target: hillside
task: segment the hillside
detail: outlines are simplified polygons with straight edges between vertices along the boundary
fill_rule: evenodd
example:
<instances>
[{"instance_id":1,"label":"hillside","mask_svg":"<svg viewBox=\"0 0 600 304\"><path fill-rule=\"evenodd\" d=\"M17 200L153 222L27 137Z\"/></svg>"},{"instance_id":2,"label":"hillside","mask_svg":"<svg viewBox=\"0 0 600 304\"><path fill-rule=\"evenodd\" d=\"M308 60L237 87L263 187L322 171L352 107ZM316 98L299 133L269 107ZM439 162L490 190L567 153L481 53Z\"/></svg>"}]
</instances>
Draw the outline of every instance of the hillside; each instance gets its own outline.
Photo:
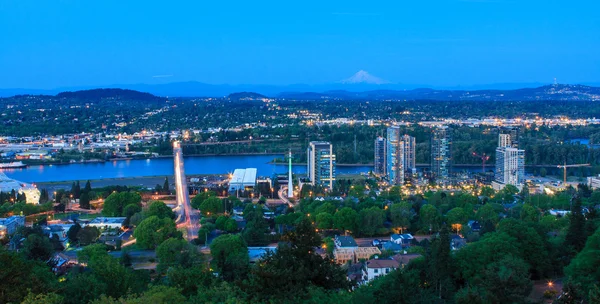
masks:
<instances>
[{"instance_id":1,"label":"hillside","mask_svg":"<svg viewBox=\"0 0 600 304\"><path fill-rule=\"evenodd\" d=\"M268 98L267 96L258 93L252 92L238 92L230 94L229 94L226 99L233 100L254 100Z\"/></svg>"},{"instance_id":2,"label":"hillside","mask_svg":"<svg viewBox=\"0 0 600 304\"><path fill-rule=\"evenodd\" d=\"M158 97L148 93L125 89L117 89L112 88L108 89L97 89L85 90L69 92L62 92L56 95L57 98L72 99L76 99L90 101L97 101L110 99L115 100L131 100L140 101L155 102L164 100L164 98Z\"/></svg>"},{"instance_id":3,"label":"hillside","mask_svg":"<svg viewBox=\"0 0 600 304\"><path fill-rule=\"evenodd\" d=\"M429 100L441 100L450 101L454 100L507 101L550 100L600 100L600 88L581 85L548 85L535 88L526 88L511 90L443 90L429 89L397 90L373 90L361 92L353 92L341 90L331 91L326 91L322 93L292 92L283 92L277 96L281 98L292 99L304 99L317 100L321 99L364 100L395 100L399 99L416 100L424 99Z\"/></svg>"}]
</instances>

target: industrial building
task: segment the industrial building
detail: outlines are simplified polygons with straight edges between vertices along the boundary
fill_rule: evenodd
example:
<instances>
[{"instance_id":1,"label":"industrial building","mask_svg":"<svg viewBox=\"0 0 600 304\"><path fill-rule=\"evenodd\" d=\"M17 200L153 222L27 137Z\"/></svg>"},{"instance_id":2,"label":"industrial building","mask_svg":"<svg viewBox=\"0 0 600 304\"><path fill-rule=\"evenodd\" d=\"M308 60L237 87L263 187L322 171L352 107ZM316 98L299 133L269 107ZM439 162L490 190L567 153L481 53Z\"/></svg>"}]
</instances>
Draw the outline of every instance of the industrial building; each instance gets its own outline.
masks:
<instances>
[{"instance_id":1,"label":"industrial building","mask_svg":"<svg viewBox=\"0 0 600 304\"><path fill-rule=\"evenodd\" d=\"M257 169L255 168L247 168L245 169L235 169L233 174L229 183L229 192L246 191L253 191L256 185Z\"/></svg>"}]
</instances>

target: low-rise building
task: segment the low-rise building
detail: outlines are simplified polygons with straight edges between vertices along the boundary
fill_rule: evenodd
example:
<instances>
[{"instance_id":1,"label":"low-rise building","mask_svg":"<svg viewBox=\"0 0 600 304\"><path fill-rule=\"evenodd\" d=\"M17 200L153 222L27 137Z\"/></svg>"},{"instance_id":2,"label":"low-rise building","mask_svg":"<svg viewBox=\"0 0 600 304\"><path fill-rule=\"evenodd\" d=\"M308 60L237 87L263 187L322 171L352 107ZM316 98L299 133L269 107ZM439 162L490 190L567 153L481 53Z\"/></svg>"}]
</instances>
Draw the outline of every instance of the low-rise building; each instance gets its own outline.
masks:
<instances>
[{"instance_id":1,"label":"low-rise building","mask_svg":"<svg viewBox=\"0 0 600 304\"><path fill-rule=\"evenodd\" d=\"M126 217L97 217L88 223L87 226L90 226L95 227L102 230L103 229L121 229L126 219Z\"/></svg>"},{"instance_id":2,"label":"low-rise building","mask_svg":"<svg viewBox=\"0 0 600 304\"><path fill-rule=\"evenodd\" d=\"M403 246L410 246L411 243L414 238L411 234L392 234L390 237L390 241Z\"/></svg>"},{"instance_id":3,"label":"low-rise building","mask_svg":"<svg viewBox=\"0 0 600 304\"><path fill-rule=\"evenodd\" d=\"M357 243L356 242L353 237L349 236L344 236L336 235L334 241L336 248L341 249L349 249L353 251L357 249L358 247Z\"/></svg>"},{"instance_id":4,"label":"low-rise building","mask_svg":"<svg viewBox=\"0 0 600 304\"><path fill-rule=\"evenodd\" d=\"M595 176L587 177L587 185L591 188L589 189L595 190L600 188L600 174L599 176Z\"/></svg>"},{"instance_id":5,"label":"low-rise building","mask_svg":"<svg viewBox=\"0 0 600 304\"><path fill-rule=\"evenodd\" d=\"M363 269L363 278L365 282L369 282L380 276L384 276L397 269L401 266L396 260L392 259L374 259L366 261L365 265Z\"/></svg>"},{"instance_id":6,"label":"low-rise building","mask_svg":"<svg viewBox=\"0 0 600 304\"><path fill-rule=\"evenodd\" d=\"M6 236L11 235L15 233L19 227L21 227L25 225L25 217L23 216L10 216L12 217L4 218L0 218L0 238L2 238Z\"/></svg>"}]
</instances>

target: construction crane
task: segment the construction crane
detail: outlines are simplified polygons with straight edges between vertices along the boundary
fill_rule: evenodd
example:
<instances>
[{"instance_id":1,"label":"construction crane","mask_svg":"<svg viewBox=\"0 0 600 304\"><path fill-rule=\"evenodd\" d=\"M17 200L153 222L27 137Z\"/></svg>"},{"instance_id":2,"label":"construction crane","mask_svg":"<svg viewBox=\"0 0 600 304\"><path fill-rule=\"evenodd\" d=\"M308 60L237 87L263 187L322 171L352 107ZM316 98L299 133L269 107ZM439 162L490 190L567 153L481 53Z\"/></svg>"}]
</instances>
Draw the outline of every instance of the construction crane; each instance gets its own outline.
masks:
<instances>
[{"instance_id":1,"label":"construction crane","mask_svg":"<svg viewBox=\"0 0 600 304\"><path fill-rule=\"evenodd\" d=\"M490 156L484 153L481 155L480 155L475 152L472 153L473 156L481 159L482 161L482 173L485 174L485 167L486 163L490 158Z\"/></svg>"},{"instance_id":2,"label":"construction crane","mask_svg":"<svg viewBox=\"0 0 600 304\"><path fill-rule=\"evenodd\" d=\"M566 187L567 181L567 168L579 167L583 167L590 166L590 164L577 164L567 165L565 161L564 165L557 165L557 168L562 168L563 170L563 185L565 185Z\"/></svg>"}]
</instances>

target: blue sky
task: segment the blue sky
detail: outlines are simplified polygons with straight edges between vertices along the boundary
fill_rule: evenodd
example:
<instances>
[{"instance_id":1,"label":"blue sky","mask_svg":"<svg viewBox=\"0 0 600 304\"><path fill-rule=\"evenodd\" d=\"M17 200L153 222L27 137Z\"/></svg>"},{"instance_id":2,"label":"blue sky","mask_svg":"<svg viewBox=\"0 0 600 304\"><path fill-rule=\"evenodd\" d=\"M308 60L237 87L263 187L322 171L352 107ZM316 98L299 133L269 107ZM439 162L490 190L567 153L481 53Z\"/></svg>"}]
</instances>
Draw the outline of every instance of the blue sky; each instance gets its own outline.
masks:
<instances>
[{"instance_id":1,"label":"blue sky","mask_svg":"<svg viewBox=\"0 0 600 304\"><path fill-rule=\"evenodd\" d=\"M446 86L503 83L551 82L555 76L562 83L600 82L600 4L595 1L519 0L319 1L151 1L124 0L80 1L0 0L0 88L50 88L71 86L198 81L215 84L322 84L344 79L361 69L394 83Z\"/></svg>"}]
</instances>

